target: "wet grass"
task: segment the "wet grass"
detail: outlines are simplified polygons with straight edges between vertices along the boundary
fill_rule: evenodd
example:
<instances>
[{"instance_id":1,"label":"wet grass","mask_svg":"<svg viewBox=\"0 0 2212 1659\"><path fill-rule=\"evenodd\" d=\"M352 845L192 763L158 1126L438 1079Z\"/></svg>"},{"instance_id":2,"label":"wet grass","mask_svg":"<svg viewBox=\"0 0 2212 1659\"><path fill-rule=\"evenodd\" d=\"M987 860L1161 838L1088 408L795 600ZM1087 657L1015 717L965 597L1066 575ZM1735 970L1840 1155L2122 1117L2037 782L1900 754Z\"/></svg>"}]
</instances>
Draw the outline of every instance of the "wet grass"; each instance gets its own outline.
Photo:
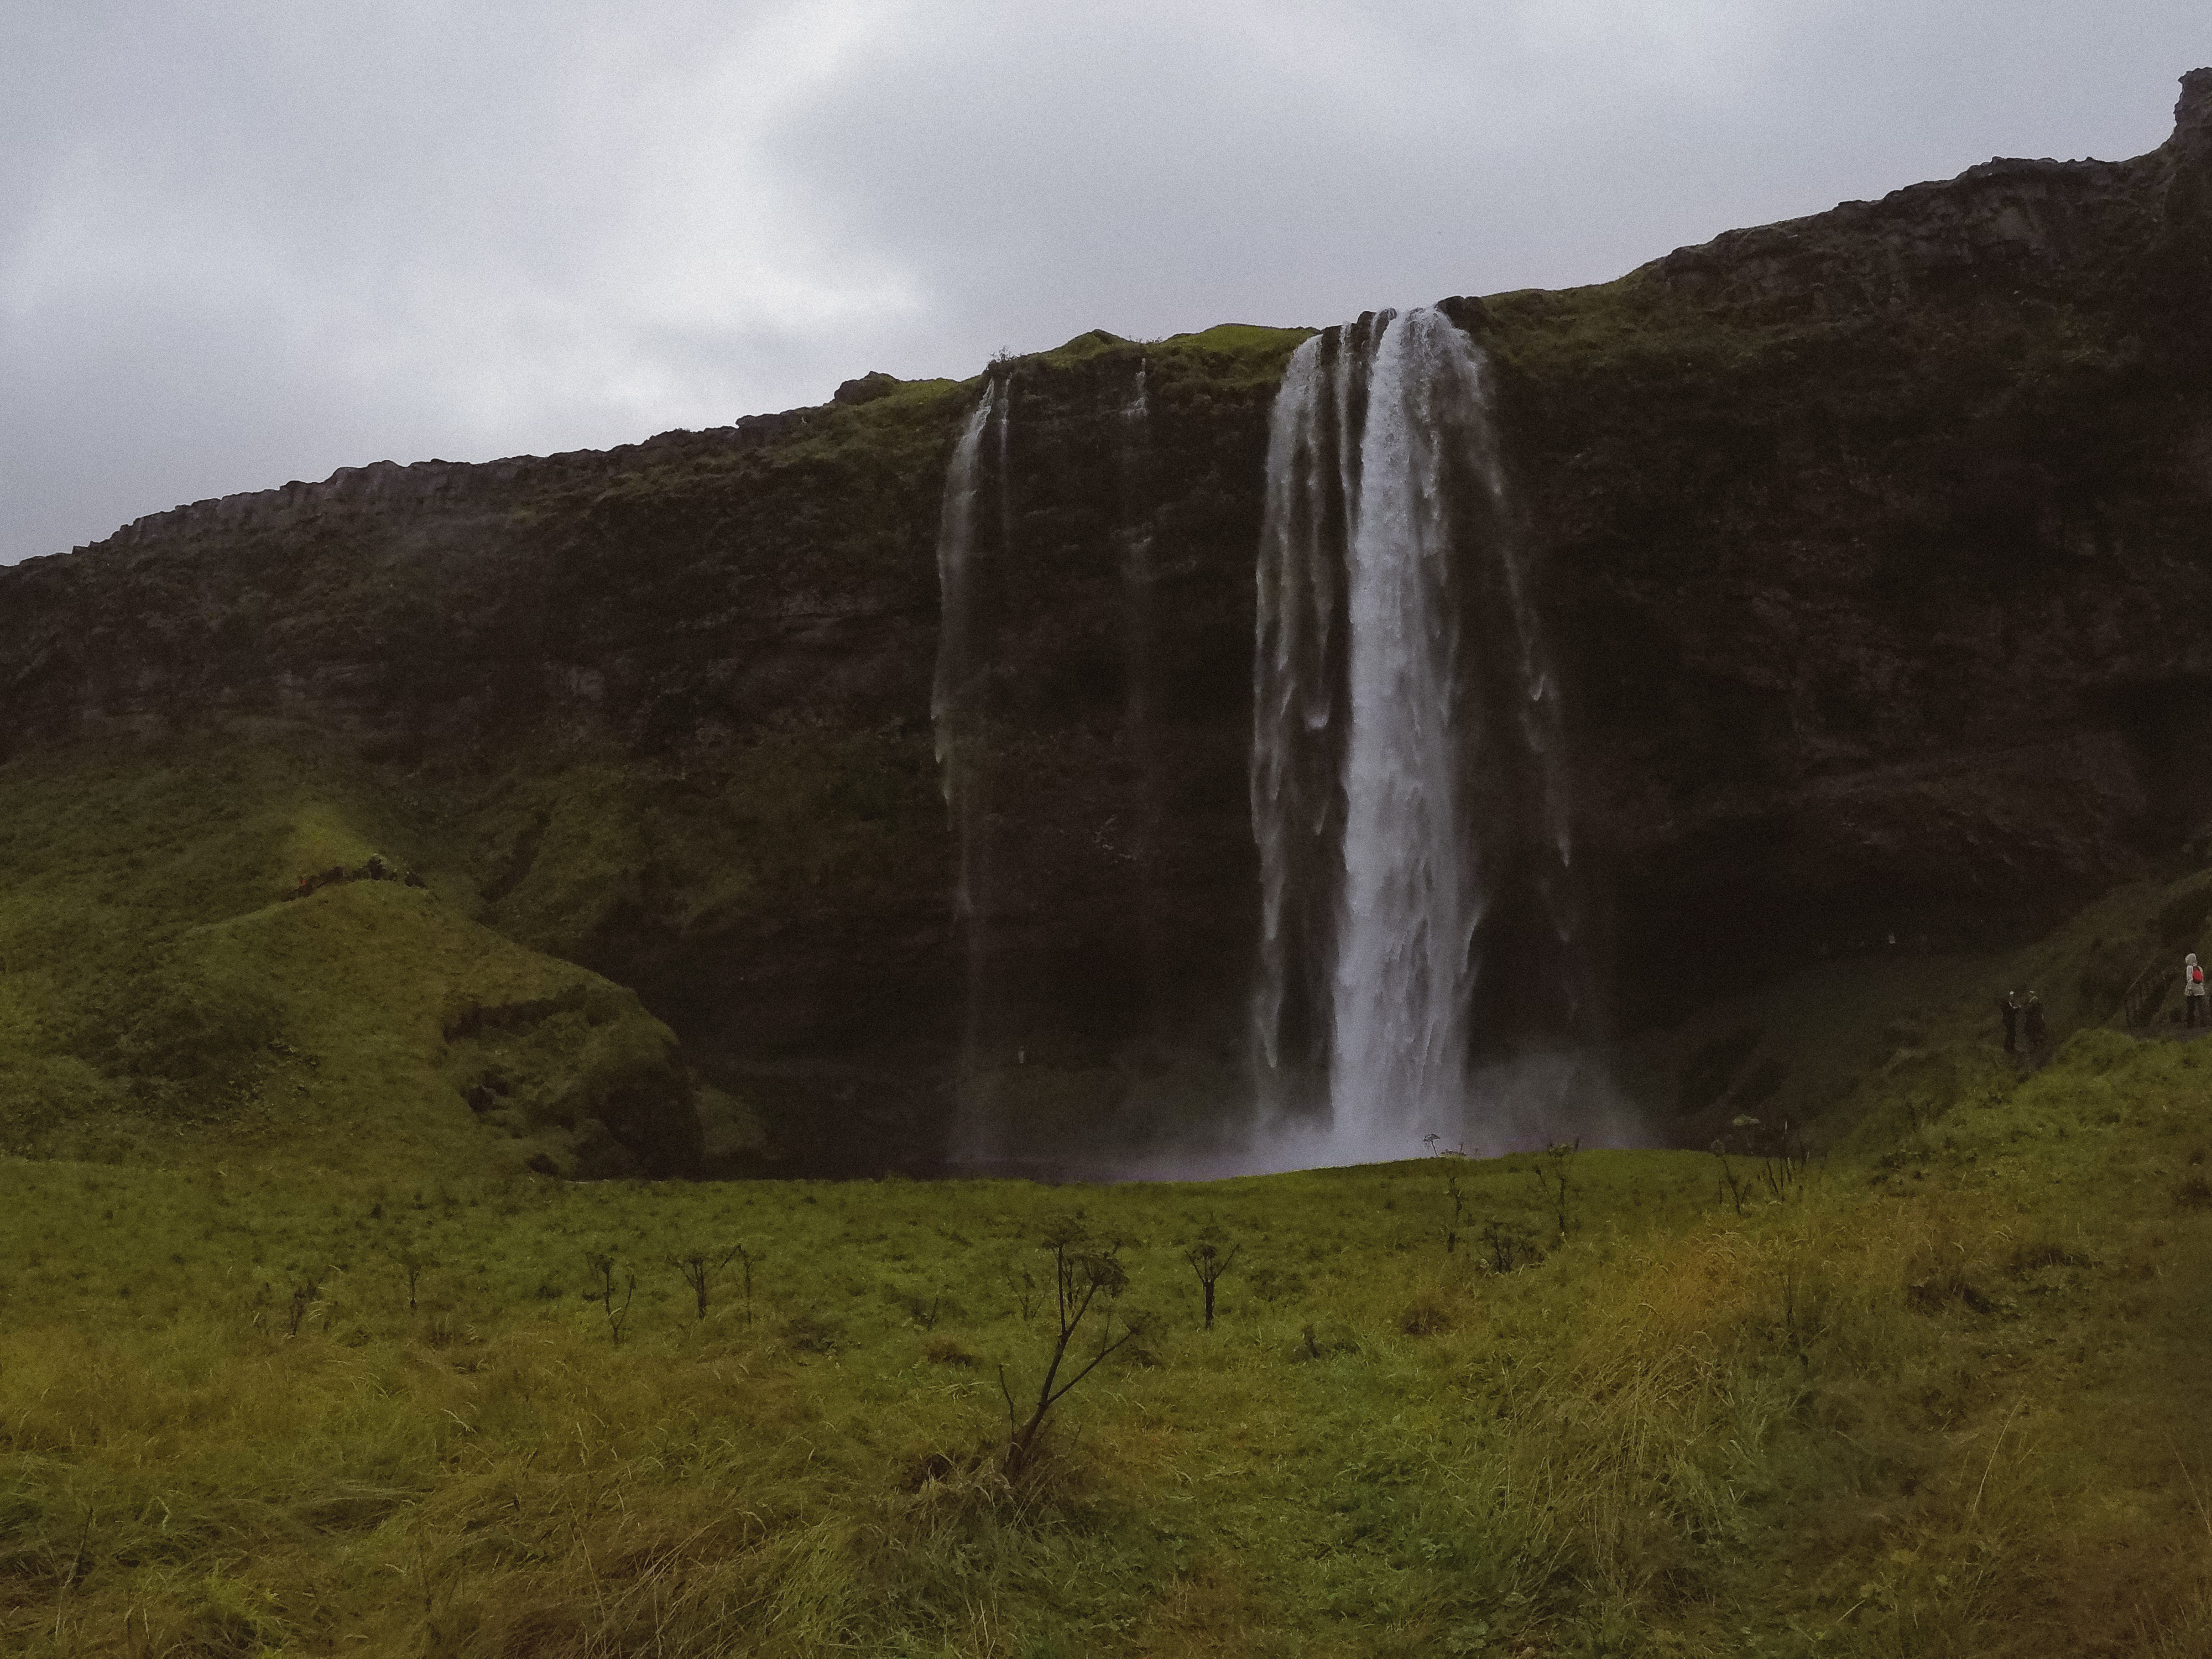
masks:
<instances>
[{"instance_id":1,"label":"wet grass","mask_svg":"<svg viewBox=\"0 0 2212 1659\"><path fill-rule=\"evenodd\" d=\"M7 1333L0 1340L0 1631L9 1652L58 1653L1868 1654L2202 1652L2212 1545L2199 1418L2212 1346L2212 1209L2195 1200L2211 1134L2200 1050L2090 1032L2034 1078L1977 1078L1912 1100L1887 1146L1793 1170L1739 1160L1740 1209L1711 1156L1585 1152L1571 1158L1565 1238L1527 1159L1429 1162L1206 1185L1060 1189L1004 1182L575 1186L538 1181L397 1184L301 1160L158 1168L13 1161L0 1167ZM1010 1482L1000 1374L1032 1389L1049 1341L1046 1227L1075 1211L1095 1237L1119 1239L1142 1334L1065 1400L1042 1458ZM1243 1247L1209 1333L1182 1250L1208 1224ZM752 1256L751 1301L734 1260L712 1281L704 1319L673 1260L743 1243ZM617 1341L592 1255L638 1283ZM1498 1273L1485 1224L1541 1248L1530 1264ZM1466 1202L1455 1249L1444 1244L1452 1177Z\"/></svg>"}]
</instances>

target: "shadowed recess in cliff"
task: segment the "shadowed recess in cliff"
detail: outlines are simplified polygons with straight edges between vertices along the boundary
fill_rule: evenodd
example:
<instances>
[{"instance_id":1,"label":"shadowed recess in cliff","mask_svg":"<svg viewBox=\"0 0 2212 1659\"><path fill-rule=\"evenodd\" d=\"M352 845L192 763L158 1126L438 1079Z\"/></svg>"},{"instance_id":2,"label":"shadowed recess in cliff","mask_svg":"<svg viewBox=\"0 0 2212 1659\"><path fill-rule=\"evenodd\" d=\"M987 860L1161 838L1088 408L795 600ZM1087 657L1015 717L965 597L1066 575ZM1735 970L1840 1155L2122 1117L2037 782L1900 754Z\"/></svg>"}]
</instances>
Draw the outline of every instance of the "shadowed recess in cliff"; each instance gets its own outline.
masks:
<instances>
[{"instance_id":1,"label":"shadowed recess in cliff","mask_svg":"<svg viewBox=\"0 0 2212 1659\"><path fill-rule=\"evenodd\" d=\"M1586 1033L1591 996L1577 934L1559 702L1528 584L1526 547L1506 483L1483 357L1443 309L1370 314L1307 343L1291 361L1274 411L1259 563L1251 799L1263 895L1254 1032L1263 1161L1344 1161L1405 1157L1429 1135L1452 1145L1561 1133L1582 1110L1569 1052Z\"/></svg>"}]
</instances>

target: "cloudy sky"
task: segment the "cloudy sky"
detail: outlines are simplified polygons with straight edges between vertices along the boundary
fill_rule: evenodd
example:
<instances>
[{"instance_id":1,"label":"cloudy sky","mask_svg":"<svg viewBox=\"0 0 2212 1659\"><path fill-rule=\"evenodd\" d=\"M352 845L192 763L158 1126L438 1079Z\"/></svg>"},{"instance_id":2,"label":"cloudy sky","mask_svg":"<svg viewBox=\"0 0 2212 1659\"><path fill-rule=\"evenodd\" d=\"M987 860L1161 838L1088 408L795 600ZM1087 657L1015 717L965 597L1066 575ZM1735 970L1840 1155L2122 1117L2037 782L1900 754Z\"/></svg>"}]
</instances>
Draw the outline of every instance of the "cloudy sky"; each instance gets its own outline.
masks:
<instances>
[{"instance_id":1,"label":"cloudy sky","mask_svg":"<svg viewBox=\"0 0 2212 1659\"><path fill-rule=\"evenodd\" d=\"M995 349L1041 349L1091 326L1146 338L1230 320L1322 324L1382 304L1607 279L1675 246L1954 172L1995 155L2126 157L2164 140L2181 70L2212 63L2212 9L2201 0L1188 0L1162 4L969 0L0 0L0 563L95 539L141 513L378 459L474 459L612 443L823 399L841 380L875 368L908 377L973 374Z\"/></svg>"}]
</instances>

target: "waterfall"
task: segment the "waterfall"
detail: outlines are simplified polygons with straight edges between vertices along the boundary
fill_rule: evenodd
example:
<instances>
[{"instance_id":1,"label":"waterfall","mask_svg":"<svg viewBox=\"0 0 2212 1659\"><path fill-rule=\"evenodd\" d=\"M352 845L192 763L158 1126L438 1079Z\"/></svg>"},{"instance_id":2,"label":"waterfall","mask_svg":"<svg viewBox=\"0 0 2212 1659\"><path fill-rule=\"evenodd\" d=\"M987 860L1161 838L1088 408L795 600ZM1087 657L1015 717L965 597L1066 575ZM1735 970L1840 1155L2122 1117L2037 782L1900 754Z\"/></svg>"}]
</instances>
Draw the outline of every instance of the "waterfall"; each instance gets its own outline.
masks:
<instances>
[{"instance_id":1,"label":"waterfall","mask_svg":"<svg viewBox=\"0 0 2212 1659\"><path fill-rule=\"evenodd\" d=\"M975 1082L984 1043L982 1020L988 1002L990 849L988 830L989 770L983 752L988 647L983 623L993 580L992 555L1003 553L1006 514L1004 483L1011 384L994 376L971 412L957 441L946 471L937 546L940 592L939 629L931 703L934 749L954 842L953 916L963 958L960 1040L955 1077L956 1136L980 1148L988 1133ZM1000 509L998 546L980 546L979 503L986 490L986 442L994 428Z\"/></svg>"},{"instance_id":2,"label":"waterfall","mask_svg":"<svg viewBox=\"0 0 2212 1659\"><path fill-rule=\"evenodd\" d=\"M1272 416L1257 589L1251 804L1261 874L1260 974L1255 1027L1256 1067L1265 1103L1279 1111L1311 1108L1313 1084L1326 1078L1334 925L1327 866L1340 857L1341 823L1338 708L1344 698L1342 594L1345 533L1357 486L1358 435L1348 434L1354 391L1364 387L1364 362L1356 337L1346 353L1346 331L1331 331L1302 345L1290 361Z\"/></svg>"},{"instance_id":3,"label":"waterfall","mask_svg":"<svg viewBox=\"0 0 2212 1659\"><path fill-rule=\"evenodd\" d=\"M1481 409L1474 361L1459 330L1433 312L1386 322L1370 366L1358 504L1351 517L1346 604L1348 691L1343 772L1346 802L1329 1079L1332 1106L1368 1127L1410 1122L1439 1131L1458 1110L1466 1069L1468 957L1482 902L1462 815L1457 623L1450 602L1453 526L1441 446L1468 436L1443 423L1462 410Z\"/></svg>"},{"instance_id":4,"label":"waterfall","mask_svg":"<svg viewBox=\"0 0 2212 1659\"><path fill-rule=\"evenodd\" d=\"M1279 1132L1296 1132L1329 1161L1414 1156L1425 1133L1455 1144L1480 1127L1476 1060L1500 1056L1531 1031L1571 1032L1583 1000L1575 969L1568 833L1558 704L1528 591L1524 550L1505 484L1485 360L1472 340L1440 309L1378 313L1308 340L1292 357L1273 410L1259 562L1251 802L1262 880L1260 956L1254 1027L1255 1068Z\"/></svg>"},{"instance_id":5,"label":"waterfall","mask_svg":"<svg viewBox=\"0 0 2212 1659\"><path fill-rule=\"evenodd\" d=\"M1153 677L1156 589L1155 468L1147 363L1139 360L1130 398L1121 408L1115 468L1117 570L1122 600L1122 653L1125 687L1121 732L1134 774L1130 800L1130 846L1121 856L1135 865L1140 878L1134 897L1146 927L1150 952L1152 916L1150 884L1143 880L1161 833L1163 781L1152 726L1155 717Z\"/></svg>"},{"instance_id":6,"label":"waterfall","mask_svg":"<svg viewBox=\"0 0 2212 1659\"><path fill-rule=\"evenodd\" d=\"M1116 459L1117 520L1115 533L1121 549L1121 574L1128 615L1128 653L1133 665L1141 663L1149 650L1154 531L1151 509L1152 433L1147 365L1140 360L1130 398L1121 410L1122 431ZM1133 722L1142 719L1148 690L1142 674L1132 676L1131 716Z\"/></svg>"},{"instance_id":7,"label":"waterfall","mask_svg":"<svg viewBox=\"0 0 2212 1659\"><path fill-rule=\"evenodd\" d=\"M956 916L972 916L976 901L976 851L971 757L962 741L971 735L976 703L975 620L976 505L981 483L981 459L985 435L996 417L1003 452L1006 423L1000 383L993 380L970 414L948 465L942 501L937 550L940 589L939 630L931 704L934 749L940 785L958 847L955 894Z\"/></svg>"},{"instance_id":8,"label":"waterfall","mask_svg":"<svg viewBox=\"0 0 2212 1659\"><path fill-rule=\"evenodd\" d=\"M994 368L954 434L943 486L937 542L941 610L931 709L939 775L952 833L953 947L960 965L958 1049L946 1151L961 1163L1039 1171L1150 1143L1164 1113L1142 1087L1180 1010L1161 989L1157 965L1172 955L1174 915L1164 908L1155 881L1170 781L1158 744L1154 664L1160 528L1152 387L1146 354L1133 350L1111 365L1111 380L1071 382L1014 365ZM1102 1096L1093 1077L1066 1087L1070 1030L1110 1032L1111 1060L1138 1082ZM1054 1000L1077 974L1089 975L1109 1017L1070 1018ZM1086 528L1075 547L1061 539L1072 518ZM1071 701L1081 708L1080 728L1069 731Z\"/></svg>"}]
</instances>

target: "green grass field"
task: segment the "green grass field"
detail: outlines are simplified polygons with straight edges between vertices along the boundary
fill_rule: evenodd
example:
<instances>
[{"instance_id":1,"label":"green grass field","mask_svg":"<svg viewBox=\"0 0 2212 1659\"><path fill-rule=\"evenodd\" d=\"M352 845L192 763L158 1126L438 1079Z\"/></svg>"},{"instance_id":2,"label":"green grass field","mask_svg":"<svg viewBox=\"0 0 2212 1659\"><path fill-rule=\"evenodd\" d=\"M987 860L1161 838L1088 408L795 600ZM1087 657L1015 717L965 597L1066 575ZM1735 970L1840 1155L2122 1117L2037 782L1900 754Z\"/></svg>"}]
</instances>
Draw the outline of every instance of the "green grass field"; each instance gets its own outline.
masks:
<instances>
[{"instance_id":1,"label":"green grass field","mask_svg":"<svg viewBox=\"0 0 2212 1659\"><path fill-rule=\"evenodd\" d=\"M125 745L6 769L0 805L0 1652L38 1656L485 1655L1986 1655L2212 1654L2212 1045L2137 1040L2101 1026L2136 972L2201 935L2212 888L2193 864L2118 892L2011 956L1826 962L1650 1041L1653 1121L1723 1127L1750 1154L1609 1152L1395 1165L1192 1186L563 1182L528 1171L620 1167L592 1138L595 1096L666 1072L667 1032L628 992L561 958L637 870L636 822L651 799L653 854L715 908L896 881L927 773L891 738L772 734L738 757L737 786L695 794L589 759L475 784L380 769L275 728L150 753ZM1057 1334L1048 1237L1074 1224L1127 1282L1078 1328L1060 1381L1120 1342L1052 1411L1032 1456L1009 1462ZM2049 1005L2059 1056L2024 1078L1994 1048L1993 995L2032 983ZM295 874L380 853L429 884L350 883L288 902ZM1233 1259L1210 1331L1186 1255L1209 1231ZM703 1318L678 1263L743 1248L711 1280ZM1784 1115L1808 1125L1820 1156L1770 1159ZM463 1095L491 1069L511 1087L492 1110ZM467 1010L532 1011L470 1029Z\"/></svg>"},{"instance_id":2,"label":"green grass field","mask_svg":"<svg viewBox=\"0 0 2212 1659\"><path fill-rule=\"evenodd\" d=\"M351 1170L342 1145L257 1163L0 1164L0 1648L25 1655L2203 1654L2212 1643L2212 1461L2201 1431L2212 1388L2212 1048L2089 1031L2025 1082L1995 1063L1924 1077L1887 1106L1893 1139L1806 1164L1679 1153L1577 1153L1566 1160L1565 1231L1540 1184L1557 1159L1441 1160L1220 1183L1049 1189L1018 1183L567 1184L528 1177L413 1185ZM1073 1353L1139 1332L1059 1402L1038 1454L1009 1480L1007 1389L1030 1402L1056 1331L1046 1231L1070 1217L1118 1254L1128 1284L1078 1328ZM1211 1224L1237 1250L1210 1332L1183 1252ZM703 1319L675 1259L747 1249L710 1281ZM1517 1240L1543 1252L1501 1273L1495 1251ZM592 1258L611 1259L619 1340Z\"/></svg>"}]
</instances>

